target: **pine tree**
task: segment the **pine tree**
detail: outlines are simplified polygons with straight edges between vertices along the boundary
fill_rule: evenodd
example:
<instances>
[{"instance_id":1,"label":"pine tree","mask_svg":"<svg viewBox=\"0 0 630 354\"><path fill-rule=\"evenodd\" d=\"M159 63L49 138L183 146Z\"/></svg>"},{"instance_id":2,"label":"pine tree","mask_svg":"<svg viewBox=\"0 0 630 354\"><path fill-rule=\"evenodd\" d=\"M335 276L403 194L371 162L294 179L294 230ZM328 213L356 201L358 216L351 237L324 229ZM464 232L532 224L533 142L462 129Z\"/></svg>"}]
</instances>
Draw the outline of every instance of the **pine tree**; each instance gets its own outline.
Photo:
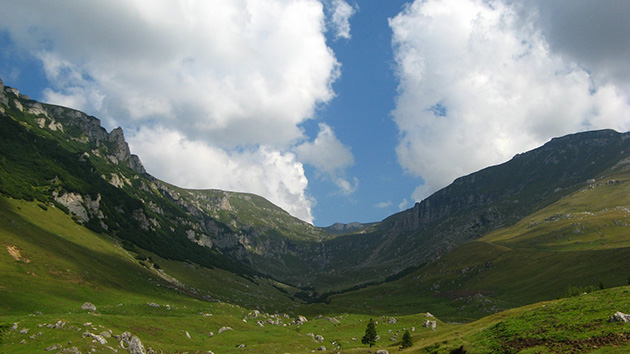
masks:
<instances>
[{"instance_id":1,"label":"pine tree","mask_svg":"<svg viewBox=\"0 0 630 354\"><path fill-rule=\"evenodd\" d=\"M370 319L366 328L365 334L362 339L362 343L370 346L370 348L375 344L377 335L376 330L375 324L371 318Z\"/></svg>"},{"instance_id":2,"label":"pine tree","mask_svg":"<svg viewBox=\"0 0 630 354\"><path fill-rule=\"evenodd\" d=\"M402 337L401 347L402 349L411 347L413 344L413 342L410 334L408 330L406 330Z\"/></svg>"}]
</instances>

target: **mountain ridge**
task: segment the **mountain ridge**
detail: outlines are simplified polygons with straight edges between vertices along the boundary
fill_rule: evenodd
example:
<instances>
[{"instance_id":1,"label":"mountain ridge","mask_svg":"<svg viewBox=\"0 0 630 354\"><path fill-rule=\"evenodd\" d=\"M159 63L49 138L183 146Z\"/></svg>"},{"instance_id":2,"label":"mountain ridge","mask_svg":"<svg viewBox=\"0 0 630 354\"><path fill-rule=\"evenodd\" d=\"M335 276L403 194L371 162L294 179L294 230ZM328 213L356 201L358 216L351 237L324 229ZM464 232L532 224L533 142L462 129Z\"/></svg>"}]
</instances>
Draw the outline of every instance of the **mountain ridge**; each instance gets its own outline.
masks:
<instances>
[{"instance_id":1,"label":"mountain ridge","mask_svg":"<svg viewBox=\"0 0 630 354\"><path fill-rule=\"evenodd\" d=\"M506 163L489 167L462 177L410 208L375 223L334 224L327 228L318 228L293 217L264 198L250 194L215 190L191 190L177 187L157 179L146 172L139 158L131 153L120 128L107 132L96 118L75 110L34 101L14 89L0 84L0 107L3 119L17 122L25 132L59 145L59 155L65 150L74 157L65 157L67 168L80 170L81 179L52 167L46 180L33 175L32 188L19 187L7 173L0 187L4 194L37 199L67 209L81 222L100 232L112 233L140 246L170 255L172 242L182 260L189 251L208 265L225 263L245 273L260 273L302 288L337 291L376 281L382 281L438 259L459 245L478 238L495 229L513 224L533 211L547 206L575 190L604 170L630 155L629 135L607 130L578 133L554 139L534 150L516 155ZM202 255L208 251L224 261L208 263ZM17 154L13 161L4 165L9 169L24 163ZM116 225L125 220L126 226Z\"/></svg>"}]
</instances>

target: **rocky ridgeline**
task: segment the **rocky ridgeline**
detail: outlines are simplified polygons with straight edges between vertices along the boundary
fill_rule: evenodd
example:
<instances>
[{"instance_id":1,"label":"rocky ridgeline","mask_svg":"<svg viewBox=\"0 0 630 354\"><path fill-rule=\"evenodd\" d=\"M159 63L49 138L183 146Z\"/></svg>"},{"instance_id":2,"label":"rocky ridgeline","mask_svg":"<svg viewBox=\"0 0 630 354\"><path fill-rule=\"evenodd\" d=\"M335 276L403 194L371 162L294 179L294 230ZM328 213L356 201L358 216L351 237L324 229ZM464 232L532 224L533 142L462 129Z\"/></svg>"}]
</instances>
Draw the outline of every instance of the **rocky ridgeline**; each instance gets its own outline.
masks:
<instances>
[{"instance_id":1,"label":"rocky ridgeline","mask_svg":"<svg viewBox=\"0 0 630 354\"><path fill-rule=\"evenodd\" d=\"M125 165L140 174L147 173L137 156L130 153L129 147L124 138L123 132L120 127L112 130L109 134L101 125L100 120L77 110L59 106L45 104L32 100L27 96L20 93L17 89L5 86L0 79L0 104L9 107L13 106L17 110L37 117L36 121L39 128L54 131L60 131L71 136L74 140L93 145L97 148L105 145L108 153L107 157L112 163ZM0 112L5 113L4 107L0 106ZM94 154L99 154L96 149Z\"/></svg>"}]
</instances>

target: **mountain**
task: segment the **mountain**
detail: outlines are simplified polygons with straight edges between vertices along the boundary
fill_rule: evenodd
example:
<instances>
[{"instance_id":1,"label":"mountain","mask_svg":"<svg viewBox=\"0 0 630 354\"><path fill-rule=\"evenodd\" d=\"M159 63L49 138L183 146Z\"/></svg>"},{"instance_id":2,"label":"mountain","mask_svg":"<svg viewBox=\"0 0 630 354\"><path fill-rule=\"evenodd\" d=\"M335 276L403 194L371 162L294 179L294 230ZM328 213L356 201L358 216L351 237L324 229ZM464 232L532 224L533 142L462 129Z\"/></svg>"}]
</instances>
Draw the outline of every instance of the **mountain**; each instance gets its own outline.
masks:
<instances>
[{"instance_id":1,"label":"mountain","mask_svg":"<svg viewBox=\"0 0 630 354\"><path fill-rule=\"evenodd\" d=\"M396 274L404 274L412 269L434 261L454 250L457 246L479 238L491 231L513 225L524 217L553 203L587 185L587 181L593 179L630 156L630 135L607 130L575 134L554 139L539 148L516 156L506 163L484 169L461 178L409 209L391 216L358 234L342 236L324 242L323 248L327 262L318 277L320 283L352 285L342 277L360 282L381 281Z\"/></svg>"},{"instance_id":2,"label":"mountain","mask_svg":"<svg viewBox=\"0 0 630 354\"><path fill-rule=\"evenodd\" d=\"M186 190L161 181L146 172L137 156L131 155L120 127L107 133L98 119L72 109L40 103L29 99L14 88L0 86L3 159L0 163L0 192L11 197L38 201L70 212L78 222L96 231L108 233L134 245L171 259L188 260L207 267L218 267L244 274L260 274L312 291L337 292L358 286L400 277L449 253L459 245L479 238L491 231L512 225L533 212L546 207L584 186L587 182L630 155L630 141L627 135L608 130L580 133L554 139L537 149L516 156L508 162L464 176L411 208L373 224L336 224L326 228L317 228L295 218L263 198L254 195L216 190Z\"/></svg>"},{"instance_id":3,"label":"mountain","mask_svg":"<svg viewBox=\"0 0 630 354\"><path fill-rule=\"evenodd\" d=\"M630 238L627 233L630 223L630 159L624 156L622 147L618 151L621 158L591 179L586 180L570 193L564 195L545 207L535 210L515 223L487 232L483 236L455 247L447 254L398 280L332 296L328 299L331 306L342 308L370 308L377 312L396 313L413 313L419 308L428 304L445 319L458 321L475 319L504 309L590 291L599 287L613 287L627 285L630 274L630 269L624 260L630 258ZM596 132L594 136L619 137L622 145L628 140L627 136L608 132ZM568 136L565 140L574 141L580 136ZM378 301L384 297L389 301Z\"/></svg>"},{"instance_id":4,"label":"mountain","mask_svg":"<svg viewBox=\"0 0 630 354\"><path fill-rule=\"evenodd\" d=\"M120 128L107 132L96 118L72 109L37 102L0 83L0 352L103 352L128 351L132 336L159 352L313 352L320 348L357 352L366 349L359 341L371 316L379 322L380 348L396 351L403 332L411 329L415 352L450 352L462 346L469 352L580 351L589 346L628 348L630 341L621 324L608 322L608 316L627 307L628 278L630 207L630 135L607 130L587 132L556 138L537 149L517 155L508 162L464 176L409 209L375 223L336 224L321 229L297 219L258 195L217 190L188 190L151 177L137 156L132 155ZM533 303L589 293L556 302ZM465 325L449 322L479 320Z\"/></svg>"}]
</instances>

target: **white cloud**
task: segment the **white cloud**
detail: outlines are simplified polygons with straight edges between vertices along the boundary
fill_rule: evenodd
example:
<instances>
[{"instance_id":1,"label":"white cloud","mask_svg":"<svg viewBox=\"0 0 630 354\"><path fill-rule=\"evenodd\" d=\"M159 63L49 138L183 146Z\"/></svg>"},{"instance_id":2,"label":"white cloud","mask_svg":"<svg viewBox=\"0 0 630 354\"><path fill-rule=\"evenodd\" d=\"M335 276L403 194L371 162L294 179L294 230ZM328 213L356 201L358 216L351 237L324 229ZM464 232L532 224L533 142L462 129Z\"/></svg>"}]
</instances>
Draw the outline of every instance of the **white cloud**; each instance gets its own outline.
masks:
<instances>
[{"instance_id":1,"label":"white cloud","mask_svg":"<svg viewBox=\"0 0 630 354\"><path fill-rule=\"evenodd\" d=\"M392 206L394 204L390 201L385 201L387 202L381 202L376 204L375 207L378 208L388 208Z\"/></svg>"},{"instance_id":2,"label":"white cloud","mask_svg":"<svg viewBox=\"0 0 630 354\"><path fill-rule=\"evenodd\" d=\"M317 168L320 173L333 181L344 195L350 194L356 191L358 187L358 179L354 177L352 183L345 178L345 169L354 163L354 158L350 148L338 140L330 126L324 123L320 123L318 136L311 142L305 142L296 147L295 151L298 156L300 161L310 164Z\"/></svg>"},{"instance_id":3,"label":"white cloud","mask_svg":"<svg viewBox=\"0 0 630 354\"><path fill-rule=\"evenodd\" d=\"M405 197L398 205L398 210L401 211L409 207L409 202Z\"/></svg>"},{"instance_id":4,"label":"white cloud","mask_svg":"<svg viewBox=\"0 0 630 354\"><path fill-rule=\"evenodd\" d=\"M630 68L627 64L630 60L630 22L627 15L630 11L630 2L615 0L601 0L597 1L583 0L572 0L569 5L565 1L553 0L536 0L532 2L537 6L533 7L528 1L518 0L516 4L520 14L526 19L531 17L539 24L552 51L571 60L575 60L592 73L594 80L599 84L613 83L624 88L627 92L630 88Z\"/></svg>"},{"instance_id":5,"label":"white cloud","mask_svg":"<svg viewBox=\"0 0 630 354\"><path fill-rule=\"evenodd\" d=\"M311 142L304 142L295 149L301 161L308 163L320 170L329 173L334 173L347 167L351 166L354 162L354 158L349 147L344 145L341 141L338 140L330 126L324 123L320 123L317 137Z\"/></svg>"},{"instance_id":6,"label":"white cloud","mask_svg":"<svg viewBox=\"0 0 630 354\"><path fill-rule=\"evenodd\" d=\"M132 150L142 156L142 161L148 169L158 171L156 177L168 181L178 181L189 188L202 189L212 188L236 191L246 190L276 202L279 206L298 218L312 223L313 217L311 210L313 202L305 193L308 182L305 176L302 164L296 160L295 155L291 153L281 153L265 146L236 152L223 150L209 145L202 141L191 141L180 133L160 127L154 128L143 128L134 135L126 134Z\"/></svg>"},{"instance_id":7,"label":"white cloud","mask_svg":"<svg viewBox=\"0 0 630 354\"><path fill-rule=\"evenodd\" d=\"M346 1L342 0L332 0L331 6L332 8L331 22L332 28L335 33L335 39L341 39L339 38L350 39L351 37L350 30L350 26L349 19L355 14L356 10L353 6L349 5Z\"/></svg>"},{"instance_id":8,"label":"white cloud","mask_svg":"<svg viewBox=\"0 0 630 354\"><path fill-rule=\"evenodd\" d=\"M193 155L173 157L172 162L187 161L191 170L210 158L216 158L214 177L198 187L219 188L215 181L240 175L244 180L233 189L254 193L262 189L259 183L275 183L264 196L289 209L289 200L300 204L292 207L302 210L312 204L303 197L304 191L272 192L288 186L306 188L306 183L289 183L278 178L248 178L246 172L262 167L272 169L269 174L285 172L287 167L298 161L269 164L270 155L288 158L291 147L307 139L299 125L313 116L318 106L325 104L335 97L331 85L340 76L340 65L326 42L326 18L322 3L317 0L221 1L121 0L80 2L65 0L51 2L32 0L14 1L0 0L0 30L6 30L17 47L40 59L52 86L43 93L50 102L81 109L99 117L109 129L119 125L129 132L159 125L161 130L180 135L183 141L196 142L169 154L189 153ZM191 187L190 177L172 172L172 168L143 155L149 151L136 151L151 172L183 187ZM335 18L341 30L350 30L343 25L349 15L342 1L336 1L339 11ZM146 134L136 137L134 147L150 146L153 142L138 140ZM258 165L246 157L264 156ZM230 169L219 168L218 161L231 163ZM302 217L311 220L310 212L299 211ZM194 153L191 147L199 147L204 153ZM237 151L250 151L243 155Z\"/></svg>"},{"instance_id":9,"label":"white cloud","mask_svg":"<svg viewBox=\"0 0 630 354\"><path fill-rule=\"evenodd\" d=\"M413 197L418 201L451 182L457 177L508 159L516 153L538 146L552 137L588 129L611 128L623 131L630 129L630 95L614 84L596 85L591 75L577 63L552 52L542 32L532 18L522 16L513 8L500 1L431 0L415 2L390 21L400 84L396 105L393 115L401 134L397 152L400 164L409 172L422 177L426 183L415 190Z\"/></svg>"}]
</instances>

